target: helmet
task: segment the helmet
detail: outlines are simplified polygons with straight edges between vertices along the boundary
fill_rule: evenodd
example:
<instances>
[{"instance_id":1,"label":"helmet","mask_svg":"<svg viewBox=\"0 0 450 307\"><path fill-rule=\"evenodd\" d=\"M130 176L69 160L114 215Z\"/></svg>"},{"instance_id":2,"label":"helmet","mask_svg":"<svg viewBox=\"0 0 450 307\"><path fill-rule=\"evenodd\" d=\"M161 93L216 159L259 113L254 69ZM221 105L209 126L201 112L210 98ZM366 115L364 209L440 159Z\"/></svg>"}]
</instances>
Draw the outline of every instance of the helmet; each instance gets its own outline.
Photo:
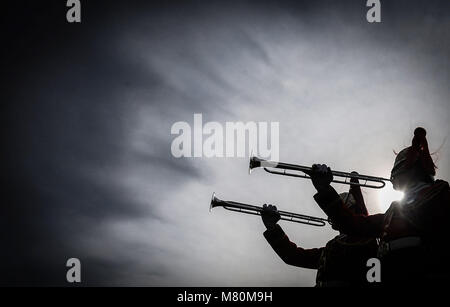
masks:
<instances>
[{"instance_id":1,"label":"helmet","mask_svg":"<svg viewBox=\"0 0 450 307\"><path fill-rule=\"evenodd\" d=\"M420 167L426 174L430 176L434 176L436 167L433 161L429 152L428 145L426 138L426 131L423 127L419 127L414 130L414 136L412 140L412 146L405 148L398 153L395 160L394 165L391 171L391 177L394 177L398 174L410 169L414 167Z\"/></svg>"}]
</instances>

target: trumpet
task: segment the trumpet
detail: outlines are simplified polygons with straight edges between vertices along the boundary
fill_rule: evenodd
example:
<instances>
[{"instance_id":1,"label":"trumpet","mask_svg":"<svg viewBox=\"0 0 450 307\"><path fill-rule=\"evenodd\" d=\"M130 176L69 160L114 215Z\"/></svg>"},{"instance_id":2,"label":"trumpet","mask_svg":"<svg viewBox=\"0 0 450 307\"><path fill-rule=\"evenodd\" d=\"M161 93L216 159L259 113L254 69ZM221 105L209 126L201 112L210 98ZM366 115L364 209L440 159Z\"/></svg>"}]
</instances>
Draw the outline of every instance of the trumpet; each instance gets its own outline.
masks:
<instances>
[{"instance_id":1,"label":"trumpet","mask_svg":"<svg viewBox=\"0 0 450 307\"><path fill-rule=\"evenodd\" d=\"M210 205L210 211L216 207L222 207L227 210L232 211L248 214L255 215L260 215L264 208L260 207L246 204L232 201L225 201L220 199L215 196L215 193L213 193ZM316 217L283 211L278 210L282 220L315 226L321 227L326 225L327 222L330 223L328 219Z\"/></svg>"},{"instance_id":2,"label":"trumpet","mask_svg":"<svg viewBox=\"0 0 450 307\"><path fill-rule=\"evenodd\" d=\"M309 175L312 169L311 167L272 161L270 161L253 156L250 158L249 169L249 174L255 168L262 167L267 172L273 174L302 178L311 179ZM356 173L350 173L332 170L333 177L339 177L345 179L333 179L332 182L357 186L378 189L385 187L386 183L392 181L389 179L365 175L361 175ZM281 171L273 170L275 169L280 169ZM363 181L360 184L359 180ZM350 180L352 179L358 179L356 180ZM304 174L298 173L303 172ZM288 172L293 171L295 172Z\"/></svg>"}]
</instances>

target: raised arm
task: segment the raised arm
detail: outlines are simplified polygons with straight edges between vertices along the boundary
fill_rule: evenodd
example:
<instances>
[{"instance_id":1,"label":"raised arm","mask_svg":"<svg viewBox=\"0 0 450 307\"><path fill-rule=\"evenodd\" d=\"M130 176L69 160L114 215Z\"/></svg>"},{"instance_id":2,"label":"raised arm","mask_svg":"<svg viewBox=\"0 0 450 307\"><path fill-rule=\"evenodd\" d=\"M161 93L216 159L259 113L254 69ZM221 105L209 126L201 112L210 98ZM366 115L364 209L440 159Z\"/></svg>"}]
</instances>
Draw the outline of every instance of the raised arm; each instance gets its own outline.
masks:
<instances>
[{"instance_id":1,"label":"raised arm","mask_svg":"<svg viewBox=\"0 0 450 307\"><path fill-rule=\"evenodd\" d=\"M317 269L318 267L320 256L322 252L322 248L304 249L291 242L280 226L277 223L280 218L275 206L269 205L270 206L263 205L264 210L261 215L264 223L267 229L264 233L264 236L268 242L281 259L287 264L294 266L312 269Z\"/></svg>"},{"instance_id":2,"label":"raised arm","mask_svg":"<svg viewBox=\"0 0 450 307\"><path fill-rule=\"evenodd\" d=\"M332 222L334 227L346 234L367 237L380 237L382 233L383 229L384 214L367 215L357 215L345 208L341 199L336 191L330 186L328 190L322 190L313 196L314 198L324 212L325 212Z\"/></svg>"},{"instance_id":3,"label":"raised arm","mask_svg":"<svg viewBox=\"0 0 450 307\"><path fill-rule=\"evenodd\" d=\"M339 195L330 184L333 178L330 168L325 165L320 165L314 164L310 175L313 183L318 193L313 197L332 222L335 227L344 233L354 235L369 237L380 237L382 233L383 229L384 214L367 215L357 215L345 208Z\"/></svg>"}]
</instances>

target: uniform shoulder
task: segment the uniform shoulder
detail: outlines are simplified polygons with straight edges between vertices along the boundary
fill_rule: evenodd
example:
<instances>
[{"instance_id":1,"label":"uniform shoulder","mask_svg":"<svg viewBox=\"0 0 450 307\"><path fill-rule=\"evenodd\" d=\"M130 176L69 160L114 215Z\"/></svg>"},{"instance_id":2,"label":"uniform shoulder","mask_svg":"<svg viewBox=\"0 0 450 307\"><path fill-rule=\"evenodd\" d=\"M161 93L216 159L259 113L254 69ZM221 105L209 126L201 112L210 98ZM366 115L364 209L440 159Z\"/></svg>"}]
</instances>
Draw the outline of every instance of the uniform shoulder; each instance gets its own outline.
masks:
<instances>
[{"instance_id":1,"label":"uniform shoulder","mask_svg":"<svg viewBox=\"0 0 450 307\"><path fill-rule=\"evenodd\" d=\"M435 182L435 184L437 184L449 186L449 183L446 181L441 179L437 179Z\"/></svg>"},{"instance_id":2,"label":"uniform shoulder","mask_svg":"<svg viewBox=\"0 0 450 307\"><path fill-rule=\"evenodd\" d=\"M450 191L450 187L448 182L440 179L439 179L434 182L432 189L443 190L445 190Z\"/></svg>"},{"instance_id":3,"label":"uniform shoulder","mask_svg":"<svg viewBox=\"0 0 450 307\"><path fill-rule=\"evenodd\" d=\"M436 180L432 186L424 194L424 198L426 199L430 199L435 198L440 199L444 198L445 199L450 199L450 189L449 184L447 181L441 180Z\"/></svg>"}]
</instances>

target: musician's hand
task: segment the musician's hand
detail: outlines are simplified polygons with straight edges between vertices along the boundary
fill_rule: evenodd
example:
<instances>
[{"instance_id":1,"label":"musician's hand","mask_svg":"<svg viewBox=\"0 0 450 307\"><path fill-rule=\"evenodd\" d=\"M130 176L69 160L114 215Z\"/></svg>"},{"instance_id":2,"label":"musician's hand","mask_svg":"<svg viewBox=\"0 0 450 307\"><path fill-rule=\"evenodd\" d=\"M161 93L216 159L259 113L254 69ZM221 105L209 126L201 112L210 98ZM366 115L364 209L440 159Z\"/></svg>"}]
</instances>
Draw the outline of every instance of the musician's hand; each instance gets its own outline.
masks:
<instances>
[{"instance_id":1,"label":"musician's hand","mask_svg":"<svg viewBox=\"0 0 450 307\"><path fill-rule=\"evenodd\" d=\"M312 182L317 191L320 192L328 190L329 186L333 179L333 175L330 168L327 165L323 164L314 164L310 173L309 174L311 177Z\"/></svg>"},{"instance_id":2,"label":"musician's hand","mask_svg":"<svg viewBox=\"0 0 450 307\"><path fill-rule=\"evenodd\" d=\"M274 229L277 223L281 218L280 214L277 210L276 206L263 204L263 209L261 212L261 216L264 224L268 230Z\"/></svg>"}]
</instances>

